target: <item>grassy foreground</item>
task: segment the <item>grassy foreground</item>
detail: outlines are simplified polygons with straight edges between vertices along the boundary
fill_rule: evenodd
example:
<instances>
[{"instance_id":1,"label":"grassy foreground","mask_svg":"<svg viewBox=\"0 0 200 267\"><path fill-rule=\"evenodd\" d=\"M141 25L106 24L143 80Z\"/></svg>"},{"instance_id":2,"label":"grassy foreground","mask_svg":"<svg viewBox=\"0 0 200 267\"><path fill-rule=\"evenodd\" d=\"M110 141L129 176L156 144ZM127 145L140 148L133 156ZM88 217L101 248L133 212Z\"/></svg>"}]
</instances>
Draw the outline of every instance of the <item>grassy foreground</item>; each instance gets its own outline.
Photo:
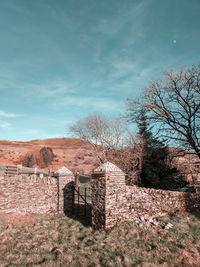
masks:
<instances>
[{"instance_id":1,"label":"grassy foreground","mask_svg":"<svg viewBox=\"0 0 200 267\"><path fill-rule=\"evenodd\" d=\"M103 266L200 266L200 216L185 213L159 219L160 225L152 225L148 226L145 222L137 224L133 222L123 224L108 231L92 231L91 226L82 224L74 218L70 218L63 215L26 215L22 216L6 215L0 215L0 266ZM162 224L165 225L169 222L173 224L173 228L169 229L163 229Z\"/></svg>"}]
</instances>

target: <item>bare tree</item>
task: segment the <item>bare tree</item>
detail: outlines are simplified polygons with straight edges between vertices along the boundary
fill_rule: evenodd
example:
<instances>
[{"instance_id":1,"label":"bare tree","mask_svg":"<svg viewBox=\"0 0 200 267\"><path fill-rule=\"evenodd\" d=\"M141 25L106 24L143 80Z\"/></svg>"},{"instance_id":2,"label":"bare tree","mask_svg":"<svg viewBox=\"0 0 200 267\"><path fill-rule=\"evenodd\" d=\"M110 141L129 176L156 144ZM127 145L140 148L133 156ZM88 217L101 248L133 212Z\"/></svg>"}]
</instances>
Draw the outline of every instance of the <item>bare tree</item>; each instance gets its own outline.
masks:
<instances>
[{"instance_id":1,"label":"bare tree","mask_svg":"<svg viewBox=\"0 0 200 267\"><path fill-rule=\"evenodd\" d=\"M120 118L114 118L110 119L106 117L100 113L95 113L84 118L78 120L75 124L71 125L70 130L75 136L81 139L89 142L95 151L95 152L100 163L102 163L108 160L109 154L111 154L113 149L119 149L124 143L126 131L126 126L124 120Z\"/></svg>"},{"instance_id":2,"label":"bare tree","mask_svg":"<svg viewBox=\"0 0 200 267\"><path fill-rule=\"evenodd\" d=\"M100 114L94 114L80 119L70 127L70 131L77 137L83 140L88 141L94 151L96 156L99 163L103 163L106 161L111 161L122 169L126 174L126 180L129 185L136 184L140 184L140 176L141 168L143 157L144 150L143 145L141 138L138 134L133 134L131 130L128 127L127 123L124 119L120 118L114 118L110 119Z\"/></svg>"},{"instance_id":3,"label":"bare tree","mask_svg":"<svg viewBox=\"0 0 200 267\"><path fill-rule=\"evenodd\" d=\"M189 168L189 177L191 178L194 188L195 193L199 193L197 186L198 181L199 167L199 162L192 162L190 153L189 156L188 162Z\"/></svg>"},{"instance_id":4,"label":"bare tree","mask_svg":"<svg viewBox=\"0 0 200 267\"><path fill-rule=\"evenodd\" d=\"M192 148L200 159L200 65L196 66L193 66L186 69L180 68L178 72L170 71L166 72L164 78L159 80L155 80L150 83L149 87L144 89L144 93L142 98L140 101L131 99L128 99L128 114L130 119L134 119L136 110L142 106L147 110L148 119L152 121L159 131L162 132L162 136L169 138L171 140L176 140L184 146L188 145Z\"/></svg>"}]
</instances>

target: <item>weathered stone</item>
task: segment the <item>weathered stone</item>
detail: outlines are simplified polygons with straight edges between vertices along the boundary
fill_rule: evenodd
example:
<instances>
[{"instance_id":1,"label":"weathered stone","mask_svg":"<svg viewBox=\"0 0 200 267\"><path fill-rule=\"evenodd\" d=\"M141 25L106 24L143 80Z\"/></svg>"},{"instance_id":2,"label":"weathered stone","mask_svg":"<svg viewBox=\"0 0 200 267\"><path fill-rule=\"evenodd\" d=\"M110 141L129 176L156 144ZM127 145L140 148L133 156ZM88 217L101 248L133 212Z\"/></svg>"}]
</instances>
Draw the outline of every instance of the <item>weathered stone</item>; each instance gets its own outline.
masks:
<instances>
[{"instance_id":1,"label":"weathered stone","mask_svg":"<svg viewBox=\"0 0 200 267\"><path fill-rule=\"evenodd\" d=\"M56 175L61 175L59 176L64 175L73 175L72 171L71 171L67 168L64 166L62 167L55 172Z\"/></svg>"},{"instance_id":2,"label":"weathered stone","mask_svg":"<svg viewBox=\"0 0 200 267\"><path fill-rule=\"evenodd\" d=\"M140 224L158 225L159 224L154 218L178 211L182 212L186 210L200 209L200 194L168 191L144 188L133 186L127 186L125 183L125 174L116 166L108 162L96 169L92 175L91 183L92 195L92 223L94 229L108 229L123 222L136 220ZM35 175L20 175L0 177L0 212L13 213L27 213L25 212L42 213L57 212L61 213L70 211L72 207L72 188L74 185L74 177L71 171L63 167L54 173L56 177L40 178Z\"/></svg>"},{"instance_id":3,"label":"weathered stone","mask_svg":"<svg viewBox=\"0 0 200 267\"><path fill-rule=\"evenodd\" d=\"M40 177L40 178L35 175L25 175L3 176L0 177L0 212L11 213L25 213L29 212L36 213L47 213L52 212L57 213L57 212L61 213L71 211L72 203L72 187L74 183L74 178L71 172L67 168L67 172L62 171L57 173L56 177Z\"/></svg>"},{"instance_id":4,"label":"weathered stone","mask_svg":"<svg viewBox=\"0 0 200 267\"><path fill-rule=\"evenodd\" d=\"M17 175L9 177L8 176L0 177L0 212L11 213L25 213L29 212L36 213L42 213L57 212L58 206L58 181L55 177L47 178L42 178L36 179L33 174L32 176L24 175ZM49 179L51 180L51 184L48 183Z\"/></svg>"},{"instance_id":5,"label":"weathered stone","mask_svg":"<svg viewBox=\"0 0 200 267\"><path fill-rule=\"evenodd\" d=\"M120 223L127 221L131 221L135 219L140 218L142 222L150 223L149 219L178 211L197 209L200 209L200 196L199 194L168 191L144 188L133 186L126 186L124 173L117 167L110 163L106 163L97 168L92 175L92 191L93 217L92 221L94 229L108 229ZM152 224L159 225L155 220ZM97 213L100 209L101 213Z\"/></svg>"},{"instance_id":6,"label":"weathered stone","mask_svg":"<svg viewBox=\"0 0 200 267\"><path fill-rule=\"evenodd\" d=\"M57 173L58 177L58 212L61 213L67 213L72 210L73 192L72 188L74 185L74 176L68 172L64 174L63 170L59 173Z\"/></svg>"},{"instance_id":7,"label":"weathered stone","mask_svg":"<svg viewBox=\"0 0 200 267\"><path fill-rule=\"evenodd\" d=\"M107 162L101 165L93 171L94 173L101 172L107 172L105 173L110 172L119 172L123 173L122 170L115 165L107 161Z\"/></svg>"}]
</instances>

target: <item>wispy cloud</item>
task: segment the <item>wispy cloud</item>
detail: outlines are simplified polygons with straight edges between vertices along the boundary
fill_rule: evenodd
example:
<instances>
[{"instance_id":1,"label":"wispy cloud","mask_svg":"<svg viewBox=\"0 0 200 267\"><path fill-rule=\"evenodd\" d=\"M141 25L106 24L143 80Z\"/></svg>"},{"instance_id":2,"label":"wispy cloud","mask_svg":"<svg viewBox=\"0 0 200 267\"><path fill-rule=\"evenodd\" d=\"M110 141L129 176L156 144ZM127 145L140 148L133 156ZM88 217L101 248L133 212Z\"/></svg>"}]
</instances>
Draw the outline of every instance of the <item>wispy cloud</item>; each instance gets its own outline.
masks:
<instances>
[{"instance_id":1,"label":"wispy cloud","mask_svg":"<svg viewBox=\"0 0 200 267\"><path fill-rule=\"evenodd\" d=\"M59 98L66 94L73 93L75 92L79 85L79 83L75 81L73 82L66 81L65 79L49 79L49 80L38 83L39 82L23 81L19 79L18 79L8 71L7 73L5 72L3 76L1 73L0 78L1 81L0 86L0 90L4 91L5 93L5 89L10 91L14 90L15 92L17 91L20 98L26 100L30 100L39 99L43 100L45 98ZM12 117L16 114L6 114L5 112L1 111L0 112L0 116L5 116ZM11 81L9 77L13 77ZM21 116L23 115L19 115L17 116Z\"/></svg>"},{"instance_id":2,"label":"wispy cloud","mask_svg":"<svg viewBox=\"0 0 200 267\"><path fill-rule=\"evenodd\" d=\"M0 128L3 129L9 129L11 126L11 124L7 122L3 121L0 121Z\"/></svg>"},{"instance_id":3,"label":"wispy cloud","mask_svg":"<svg viewBox=\"0 0 200 267\"><path fill-rule=\"evenodd\" d=\"M123 78L125 76L138 73L138 67L136 63L131 61L119 61L112 64L112 69L114 70L110 73L109 78L113 80L120 79L118 78Z\"/></svg>"},{"instance_id":4,"label":"wispy cloud","mask_svg":"<svg viewBox=\"0 0 200 267\"><path fill-rule=\"evenodd\" d=\"M21 117L25 115L22 114L10 113L0 110L0 117L11 118Z\"/></svg>"},{"instance_id":5,"label":"wispy cloud","mask_svg":"<svg viewBox=\"0 0 200 267\"><path fill-rule=\"evenodd\" d=\"M32 12L27 9L24 5L20 5L18 4L14 1L6 1L0 4L11 10L15 11L15 12L20 14L21 15L25 15L29 16L32 15Z\"/></svg>"},{"instance_id":6,"label":"wispy cloud","mask_svg":"<svg viewBox=\"0 0 200 267\"><path fill-rule=\"evenodd\" d=\"M131 22L133 18L137 21L140 17L143 8L144 8L145 3L146 2L141 0L139 3L132 3L129 6L126 2L122 3L115 3L114 10L114 11L111 17L103 17L95 27L93 27L93 31L103 34L107 35L112 36L117 34L118 35L120 31L124 30L124 28L128 25L126 24Z\"/></svg>"},{"instance_id":7,"label":"wispy cloud","mask_svg":"<svg viewBox=\"0 0 200 267\"><path fill-rule=\"evenodd\" d=\"M75 95L73 96L65 97L61 99L59 99L59 103L57 101L53 104L56 106L59 104L61 106L65 106L67 108L74 109L72 110L78 109L82 109L82 110L86 109L91 112L90 113L95 111L108 112L118 112L123 109L124 102L124 98L119 100L115 98L115 99L103 97L87 96L79 96Z\"/></svg>"},{"instance_id":8,"label":"wispy cloud","mask_svg":"<svg viewBox=\"0 0 200 267\"><path fill-rule=\"evenodd\" d=\"M49 79L49 81L42 83L38 84L34 83L29 83L22 85L20 85L21 90L24 91L24 96L30 98L33 96L35 97L39 97L41 99L48 97L53 98L58 98L62 96L67 93L68 94L74 92L76 87L76 82L72 83L70 83L64 80L54 80L50 81Z\"/></svg>"}]
</instances>

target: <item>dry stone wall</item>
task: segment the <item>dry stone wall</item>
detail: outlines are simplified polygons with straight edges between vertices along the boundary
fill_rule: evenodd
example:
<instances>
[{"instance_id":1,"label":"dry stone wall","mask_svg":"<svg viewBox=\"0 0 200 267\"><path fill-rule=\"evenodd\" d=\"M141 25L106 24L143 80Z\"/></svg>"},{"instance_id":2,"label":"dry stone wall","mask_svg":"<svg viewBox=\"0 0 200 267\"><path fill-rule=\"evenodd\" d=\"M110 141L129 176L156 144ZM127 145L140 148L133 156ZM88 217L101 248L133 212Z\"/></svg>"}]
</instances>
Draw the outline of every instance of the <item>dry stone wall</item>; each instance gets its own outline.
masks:
<instances>
[{"instance_id":1,"label":"dry stone wall","mask_svg":"<svg viewBox=\"0 0 200 267\"><path fill-rule=\"evenodd\" d=\"M104 227L106 223L105 217L106 215L106 201L106 181L105 176L101 173L98 175L96 172L95 176L92 176L91 186L92 196L92 224L94 229L104 229Z\"/></svg>"},{"instance_id":2,"label":"dry stone wall","mask_svg":"<svg viewBox=\"0 0 200 267\"><path fill-rule=\"evenodd\" d=\"M56 212L58 207L58 200L57 179L52 177L50 178L38 178L33 175L32 176L20 175L16 175L14 176L8 176L0 177L0 212L11 213L25 213L29 212L38 213L43 213Z\"/></svg>"},{"instance_id":3,"label":"dry stone wall","mask_svg":"<svg viewBox=\"0 0 200 267\"><path fill-rule=\"evenodd\" d=\"M133 220L139 217L150 218L160 216L178 211L190 210L200 210L200 194L160 190L137 187L138 186L127 186L125 183L125 174L112 166L112 169L107 168L106 171L100 168L93 172L91 185L93 193L92 197L93 211L93 215L92 224L95 229L108 229L122 222Z\"/></svg>"},{"instance_id":4,"label":"dry stone wall","mask_svg":"<svg viewBox=\"0 0 200 267\"><path fill-rule=\"evenodd\" d=\"M22 175L4 176L0 176L0 212L5 213L46 213L61 213L68 212L72 205L72 187L74 183L74 175L67 170L67 173L63 172L63 168L61 173L57 172L56 177L44 177L40 178L34 175Z\"/></svg>"},{"instance_id":5,"label":"dry stone wall","mask_svg":"<svg viewBox=\"0 0 200 267\"><path fill-rule=\"evenodd\" d=\"M200 194L185 193L152 189L142 188L135 186L127 186L125 183L125 175L121 170L111 163L107 162L95 170L92 176L91 186L92 192L92 224L94 229L108 229L122 222L133 220L139 217L150 218L160 216L177 211L192 210L200 210ZM47 178L43 177L40 178L33 175L0 176L0 212L9 213L25 213L29 212L34 213L67 213L72 210L73 197L74 175L66 168L64 167L57 171L56 176Z\"/></svg>"},{"instance_id":6,"label":"dry stone wall","mask_svg":"<svg viewBox=\"0 0 200 267\"><path fill-rule=\"evenodd\" d=\"M179 211L185 211L200 210L200 195L193 193L186 193L160 190L144 188L140 188L136 186L122 186L121 189L107 186L106 195L105 197L106 201L106 228L109 228L121 222L132 220L139 217L150 218L161 216Z\"/></svg>"},{"instance_id":7,"label":"dry stone wall","mask_svg":"<svg viewBox=\"0 0 200 267\"><path fill-rule=\"evenodd\" d=\"M61 213L67 213L71 211L72 210L73 200L73 194L72 187L74 186L74 182L71 175L66 175L68 176L59 176L58 196L58 212Z\"/></svg>"}]
</instances>

